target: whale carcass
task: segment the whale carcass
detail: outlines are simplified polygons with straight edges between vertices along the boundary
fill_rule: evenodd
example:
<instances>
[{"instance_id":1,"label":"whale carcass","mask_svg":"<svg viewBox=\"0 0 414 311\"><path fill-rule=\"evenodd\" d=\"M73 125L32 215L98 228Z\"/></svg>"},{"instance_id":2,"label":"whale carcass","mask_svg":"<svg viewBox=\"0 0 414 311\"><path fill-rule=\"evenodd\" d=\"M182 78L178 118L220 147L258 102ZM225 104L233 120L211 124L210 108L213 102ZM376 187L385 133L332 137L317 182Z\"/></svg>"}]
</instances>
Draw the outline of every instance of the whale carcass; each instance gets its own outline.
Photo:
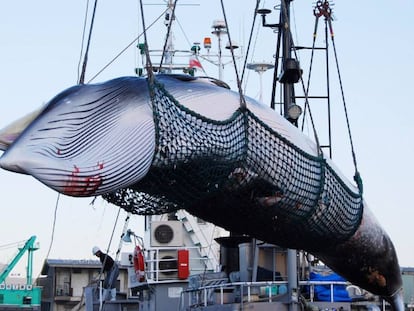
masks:
<instances>
[{"instance_id":1,"label":"whale carcass","mask_svg":"<svg viewBox=\"0 0 414 311\"><path fill-rule=\"evenodd\" d=\"M403 310L401 291L402 283L396 252L389 237L368 209L362 197L362 185L356 186L342 175L330 159L324 157L315 143L273 110L249 98L245 97L246 107L240 104L240 96L215 79L170 75L158 75L154 81L135 77L125 77L94 85L77 85L64 91L51 100L28 126L12 139L3 139L1 145L5 151L0 160L0 166L8 170L33 176L49 187L63 194L78 197L102 195L106 200L136 214L150 214L170 212L182 208L197 216L234 232L246 234L264 241L285 247L305 250L315 255L347 280L387 299L396 310Z\"/></svg>"}]
</instances>

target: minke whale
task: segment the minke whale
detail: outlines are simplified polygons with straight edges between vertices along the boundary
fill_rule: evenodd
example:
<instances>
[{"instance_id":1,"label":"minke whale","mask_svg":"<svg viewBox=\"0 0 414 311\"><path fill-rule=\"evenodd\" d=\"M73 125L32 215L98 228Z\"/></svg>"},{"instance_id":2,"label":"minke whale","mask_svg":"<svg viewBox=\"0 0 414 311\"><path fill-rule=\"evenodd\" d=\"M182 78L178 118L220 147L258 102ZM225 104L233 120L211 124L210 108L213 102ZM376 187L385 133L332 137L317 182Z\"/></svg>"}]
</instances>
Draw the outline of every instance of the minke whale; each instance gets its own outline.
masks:
<instances>
[{"instance_id":1,"label":"minke whale","mask_svg":"<svg viewBox=\"0 0 414 311\"><path fill-rule=\"evenodd\" d=\"M240 104L240 95L230 90L224 83L213 79L174 75L156 75L154 81L139 77L121 77L104 83L74 86L57 95L39 111L14 123L0 132L0 149L4 151L0 159L0 167L10 171L31 175L47 186L63 194L76 197L101 196L108 201L136 214L149 214L169 212L183 208L194 215L234 232L244 234L284 247L304 250L316 256L335 271L351 282L387 300L394 310L404 311L401 274L396 251L390 238L377 221L362 197L362 186L348 180L331 161L322 154L316 144L276 112L251 98L245 97L245 106Z\"/></svg>"}]
</instances>

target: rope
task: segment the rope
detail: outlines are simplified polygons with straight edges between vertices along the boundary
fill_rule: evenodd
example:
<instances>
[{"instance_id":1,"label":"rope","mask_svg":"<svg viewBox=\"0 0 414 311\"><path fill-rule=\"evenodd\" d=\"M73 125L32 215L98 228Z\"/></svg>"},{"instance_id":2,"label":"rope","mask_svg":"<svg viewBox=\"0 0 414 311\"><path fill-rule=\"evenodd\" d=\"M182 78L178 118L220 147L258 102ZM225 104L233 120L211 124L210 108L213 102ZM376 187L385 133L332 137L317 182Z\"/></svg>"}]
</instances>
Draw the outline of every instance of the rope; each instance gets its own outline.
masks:
<instances>
[{"instance_id":1,"label":"rope","mask_svg":"<svg viewBox=\"0 0 414 311\"><path fill-rule=\"evenodd\" d=\"M121 209L120 207L118 210L118 211L114 224L114 225L109 242L107 247L106 252L108 254L112 241L115 231L116 227L119 217ZM105 259L102 265L101 272L102 274L103 268L104 264L105 266L106 258L108 257L105 257Z\"/></svg>"},{"instance_id":2,"label":"rope","mask_svg":"<svg viewBox=\"0 0 414 311\"><path fill-rule=\"evenodd\" d=\"M234 66L237 83L238 90L240 98L240 106L243 110L246 109L246 104L245 99L243 95L241 81L238 72L234 53L234 49L232 43L231 37L226 14L224 6L223 0L220 0L221 4L223 16L224 18L227 31L228 39L230 43L230 49L232 58L233 66Z\"/></svg>"},{"instance_id":3,"label":"rope","mask_svg":"<svg viewBox=\"0 0 414 311\"><path fill-rule=\"evenodd\" d=\"M352 136L350 123L347 108L344 92L340 71L338 58L335 44L334 35L331 18L327 18L333 49L335 58L335 62L338 76L341 94L342 100L346 121L348 134L350 142L352 157L355 171L354 180L357 184L359 190L361 195L363 192L363 187L362 180L360 174L358 170L356 156Z\"/></svg>"},{"instance_id":4,"label":"rope","mask_svg":"<svg viewBox=\"0 0 414 311\"><path fill-rule=\"evenodd\" d=\"M84 58L81 75L79 80L79 84L84 84L85 75L88 58L88 54L90 45L92 32L94 23L94 20L96 12L97 2L99 0L95 0L93 12L91 22L89 33L86 50L85 53Z\"/></svg>"},{"instance_id":5,"label":"rope","mask_svg":"<svg viewBox=\"0 0 414 311\"><path fill-rule=\"evenodd\" d=\"M301 129L303 132L305 123L306 111L309 109L310 112L310 108L308 98L311 76L313 65L313 63L315 48L317 34L318 22L319 18L315 16L315 23L313 37L312 47L311 51L311 55L308 73L307 83L305 95L304 115L303 116Z\"/></svg>"},{"instance_id":6,"label":"rope","mask_svg":"<svg viewBox=\"0 0 414 311\"><path fill-rule=\"evenodd\" d=\"M253 19L249 37L246 53L244 62L243 67L242 73L241 82L243 82L244 76L246 70L248 58L249 53L251 45L253 34L255 22L256 22L257 12L260 2L260 0L257 0L256 3L256 7L255 7Z\"/></svg>"},{"instance_id":7,"label":"rope","mask_svg":"<svg viewBox=\"0 0 414 311\"><path fill-rule=\"evenodd\" d=\"M85 14L83 26L82 38L81 43L81 47L78 64L78 75L77 80L80 81L80 67L81 67L83 51L85 38L86 31L86 27L89 8L89 0L87 0L85 12Z\"/></svg>"},{"instance_id":8,"label":"rope","mask_svg":"<svg viewBox=\"0 0 414 311\"><path fill-rule=\"evenodd\" d=\"M48 258L53 244L55 231L56 226L57 212L59 204L60 194L58 193L55 206L53 222L52 228L51 239L48 250L46 255L46 259Z\"/></svg>"},{"instance_id":9,"label":"rope","mask_svg":"<svg viewBox=\"0 0 414 311\"><path fill-rule=\"evenodd\" d=\"M55 205L53 220L51 236L51 240L50 241L48 250L46 256L45 255L46 260L48 259L50 254L51 250L54 240L55 230L56 226L57 212L59 205L60 194L58 193ZM39 279L41 275L41 273L40 271L36 279Z\"/></svg>"},{"instance_id":10,"label":"rope","mask_svg":"<svg viewBox=\"0 0 414 311\"><path fill-rule=\"evenodd\" d=\"M142 23L143 28L144 40L144 44L146 59L147 74L148 76L149 85L152 86L154 82L154 75L151 61L148 46L147 33L147 29L145 25L145 21L143 7L143 2L144 1L140 0L140 7ZM153 96L150 93L151 97Z\"/></svg>"},{"instance_id":11,"label":"rope","mask_svg":"<svg viewBox=\"0 0 414 311\"><path fill-rule=\"evenodd\" d=\"M114 226L111 235L106 251L106 255L103 262L102 263L98 279L100 280L103 273L103 270L106 263L107 258L109 251L113 238L117 224L119 217L121 209L120 207L118 210L118 211L114 224ZM100 310L104 310L106 305L104 304L102 309L100 306ZM115 260L114 259L114 264L116 264Z\"/></svg>"}]
</instances>

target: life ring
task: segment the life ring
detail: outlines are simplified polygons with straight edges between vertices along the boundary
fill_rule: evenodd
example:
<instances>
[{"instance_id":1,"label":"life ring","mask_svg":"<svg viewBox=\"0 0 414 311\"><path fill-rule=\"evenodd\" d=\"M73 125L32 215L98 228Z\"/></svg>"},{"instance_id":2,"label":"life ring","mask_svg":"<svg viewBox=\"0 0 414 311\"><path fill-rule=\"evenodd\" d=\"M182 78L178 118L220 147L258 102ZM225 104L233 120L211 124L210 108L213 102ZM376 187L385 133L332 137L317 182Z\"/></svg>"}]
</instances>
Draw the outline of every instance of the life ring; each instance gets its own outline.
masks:
<instances>
[{"instance_id":1,"label":"life ring","mask_svg":"<svg viewBox=\"0 0 414 311\"><path fill-rule=\"evenodd\" d=\"M137 280L140 282L144 282L145 280L145 261L143 253L143 251L140 246L137 245L134 250L133 263L134 261L134 268Z\"/></svg>"}]
</instances>

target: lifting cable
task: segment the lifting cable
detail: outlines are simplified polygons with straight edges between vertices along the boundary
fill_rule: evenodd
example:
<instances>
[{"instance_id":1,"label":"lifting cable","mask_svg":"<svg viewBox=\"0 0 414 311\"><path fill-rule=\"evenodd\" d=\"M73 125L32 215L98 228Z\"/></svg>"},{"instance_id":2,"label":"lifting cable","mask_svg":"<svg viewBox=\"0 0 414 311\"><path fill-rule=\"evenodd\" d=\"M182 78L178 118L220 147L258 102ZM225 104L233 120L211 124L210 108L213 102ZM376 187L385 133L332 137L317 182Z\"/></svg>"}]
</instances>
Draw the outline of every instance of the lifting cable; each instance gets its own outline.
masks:
<instances>
[{"instance_id":1,"label":"lifting cable","mask_svg":"<svg viewBox=\"0 0 414 311\"><path fill-rule=\"evenodd\" d=\"M81 74L78 83L80 84L84 84L85 75L88 58L89 49L91 40L92 33L94 22L95 17L96 13L97 1L99 0L95 0L94 7L92 15L91 21L88 38L87 44L84 57ZM85 17L85 23L86 21L86 15Z\"/></svg>"},{"instance_id":2,"label":"lifting cable","mask_svg":"<svg viewBox=\"0 0 414 311\"><path fill-rule=\"evenodd\" d=\"M246 103L245 99L243 95L241 81L238 73L237 66L234 53L234 49L232 43L231 37L226 14L224 6L223 0L220 0L221 4L223 16L225 21L225 27L226 25L228 39L230 43L230 48L232 59L233 65L235 72L237 83L238 90L240 98L240 106L244 111L246 108Z\"/></svg>"},{"instance_id":3,"label":"lifting cable","mask_svg":"<svg viewBox=\"0 0 414 311\"><path fill-rule=\"evenodd\" d=\"M136 42L138 41L141 36L143 36L145 30L141 33L135 38L124 48L116 55L100 70L86 83L90 83L106 69L117 59L129 48ZM167 10L166 10L160 14L148 27L149 30L153 25L157 23L160 18L165 14Z\"/></svg>"},{"instance_id":4,"label":"lifting cable","mask_svg":"<svg viewBox=\"0 0 414 311\"><path fill-rule=\"evenodd\" d=\"M310 109L308 97L310 85L311 75L313 66L313 62L315 49L316 40L317 36L317 31L319 18L320 17L315 14L315 24L314 28L312 45L311 52L310 62L309 66L307 82L306 89L304 94L305 94L304 114L303 114L301 130L303 133L305 122L305 120L307 109L310 113ZM303 79L302 82L303 84Z\"/></svg>"},{"instance_id":5,"label":"lifting cable","mask_svg":"<svg viewBox=\"0 0 414 311\"><path fill-rule=\"evenodd\" d=\"M85 42L86 28L88 16L89 6L89 0L87 0L86 3L85 15L84 18L82 36L81 45L78 63L77 70L77 80L79 84L80 78L80 71L82 60L83 53Z\"/></svg>"},{"instance_id":6,"label":"lifting cable","mask_svg":"<svg viewBox=\"0 0 414 311\"><path fill-rule=\"evenodd\" d=\"M111 235L106 251L108 253L112 243L113 238L118 221L121 209L121 207L119 207L117 215L115 220L113 229ZM103 270L103 266L105 265L106 256L105 259L103 263L102 269L100 270Z\"/></svg>"},{"instance_id":7,"label":"lifting cable","mask_svg":"<svg viewBox=\"0 0 414 311\"><path fill-rule=\"evenodd\" d=\"M150 94L150 98L153 99L154 95L154 91L152 86L154 85L154 74L149 51L148 47L147 34L147 29L145 25L145 21L143 7L143 2L144 1L140 0L140 7L142 23L144 39L144 47L146 58L146 66L148 78L148 82L150 87L149 90Z\"/></svg>"},{"instance_id":8,"label":"lifting cable","mask_svg":"<svg viewBox=\"0 0 414 311\"><path fill-rule=\"evenodd\" d=\"M49 256L53 245L55 233L57 216L57 213L59 205L60 193L58 193L55 205L53 219L52 228L49 246L47 252L45 256L45 260L49 259ZM36 279L39 279L41 275L41 271L40 271Z\"/></svg>"},{"instance_id":9,"label":"lifting cable","mask_svg":"<svg viewBox=\"0 0 414 311\"><path fill-rule=\"evenodd\" d=\"M97 0L95 0L94 8L90 27L88 39L87 46L83 61L82 70L80 74L78 72L78 84L84 84L85 77L86 73L86 68L88 60L88 56L91 39L92 32L96 10L97 4ZM143 28L145 30L136 37L124 48L116 55L105 65L90 79L89 79L87 83L91 82L105 70L129 48L138 41L140 37L144 34L147 29ZM82 39L82 45L79 62L78 69L80 66L81 60L83 52L84 41L86 24L89 4L89 0L88 1L85 16L84 27ZM168 9L166 9L149 25L148 29L150 29L153 25L157 23L160 18L165 14Z\"/></svg>"},{"instance_id":10,"label":"lifting cable","mask_svg":"<svg viewBox=\"0 0 414 311\"><path fill-rule=\"evenodd\" d=\"M354 148L350 124L347 109L343 87L339 66L338 56L337 55L333 29L332 22L331 18L328 19L328 24L331 37L332 44L334 52L335 60L337 71L340 87L343 105L346 121L348 133L351 149L354 167L355 171L354 180L356 182L361 195L363 192L363 188L362 179L358 170L356 156ZM325 2L329 4L326 0Z\"/></svg>"},{"instance_id":11,"label":"lifting cable","mask_svg":"<svg viewBox=\"0 0 414 311\"><path fill-rule=\"evenodd\" d=\"M314 11L315 19L315 23L313 37L312 49L310 63L310 69L309 69L307 85L305 89L302 77L301 79L302 83L303 91L305 95L305 106L303 119L302 124L302 131L304 126L304 120L306 112L308 109L313 129L316 137L316 130L314 124L308 99L308 95L310 84L311 70L313 63L313 59L314 55L319 17L324 16L329 28L334 54L339 83L346 122L347 127L348 135L350 142L351 150L355 173L354 174L354 180L356 183L360 193L362 195L363 191L363 187L362 180L360 174L358 170L356 156L352 136L350 124L344 92L340 71L338 57L335 44L333 28L332 23L332 11L329 5L329 1L325 0L319 0L316 4ZM296 59L296 49L294 49ZM319 148L320 148L319 143L317 143Z\"/></svg>"},{"instance_id":12,"label":"lifting cable","mask_svg":"<svg viewBox=\"0 0 414 311\"><path fill-rule=\"evenodd\" d=\"M50 254L51 250L54 240L55 230L56 226L57 214L58 207L59 205L60 193L58 193L55 205L53 220L51 236L51 238L48 250L46 255L46 259L48 259Z\"/></svg>"}]
</instances>

